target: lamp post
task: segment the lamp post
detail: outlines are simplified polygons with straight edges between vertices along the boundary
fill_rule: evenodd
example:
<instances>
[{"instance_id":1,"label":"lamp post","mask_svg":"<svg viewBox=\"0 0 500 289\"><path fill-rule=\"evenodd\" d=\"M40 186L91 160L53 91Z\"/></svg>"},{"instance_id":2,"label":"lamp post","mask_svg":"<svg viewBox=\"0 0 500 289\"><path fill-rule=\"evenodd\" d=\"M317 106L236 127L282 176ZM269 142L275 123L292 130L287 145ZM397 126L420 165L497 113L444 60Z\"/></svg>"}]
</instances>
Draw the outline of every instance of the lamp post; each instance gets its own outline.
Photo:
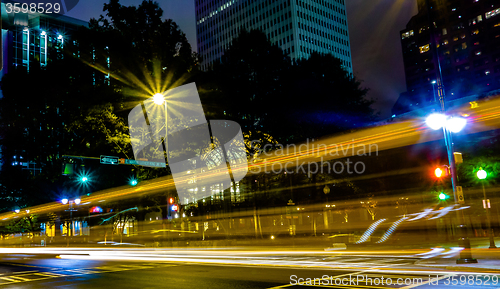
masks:
<instances>
[{"instance_id":1,"label":"lamp post","mask_svg":"<svg viewBox=\"0 0 500 289\"><path fill-rule=\"evenodd\" d=\"M491 249L493 248L497 248L494 241L494 237L493 233L494 233L491 227L490 208L488 200L486 194L484 183L487 176L487 172L480 168L476 175L481 181L484 199L483 203L486 211L488 227L488 232L490 244L489 248Z\"/></svg>"},{"instance_id":2,"label":"lamp post","mask_svg":"<svg viewBox=\"0 0 500 289\"><path fill-rule=\"evenodd\" d=\"M436 80L432 80L434 81L431 81L433 92L433 94L434 102L437 103L437 100L435 92L435 88Z\"/></svg>"},{"instance_id":3,"label":"lamp post","mask_svg":"<svg viewBox=\"0 0 500 289\"><path fill-rule=\"evenodd\" d=\"M153 97L153 102L158 105L160 105L164 104L165 118L165 137L164 139L165 151L167 154L167 158L168 156L168 132L167 127L168 129L167 114L167 103L165 98L163 94L161 93L155 93Z\"/></svg>"},{"instance_id":4,"label":"lamp post","mask_svg":"<svg viewBox=\"0 0 500 289\"><path fill-rule=\"evenodd\" d=\"M457 191L457 176L452 137L452 133L458 133L464 128L467 122L465 118L459 117L450 117L443 114L434 113L427 117L426 124L433 130L443 129L444 139L448 157L451 176L451 181L455 205L458 204ZM472 263L477 263L476 259L472 258L470 251L470 240L468 239L465 225L465 220L462 210L462 215L457 209L457 219L459 223L459 230L460 236L459 241L459 245L465 249L460 252L460 259L457 260L457 264Z\"/></svg>"},{"instance_id":5,"label":"lamp post","mask_svg":"<svg viewBox=\"0 0 500 289\"><path fill-rule=\"evenodd\" d=\"M70 220L69 224L67 228L67 247L69 247L69 239L70 233L72 236L72 212L77 210L74 210L73 208L73 204L79 205L81 201L81 199L77 198L73 200L70 200L66 198L61 199L61 203L65 205L67 204L69 205L69 209L68 209L70 213Z\"/></svg>"}]
</instances>

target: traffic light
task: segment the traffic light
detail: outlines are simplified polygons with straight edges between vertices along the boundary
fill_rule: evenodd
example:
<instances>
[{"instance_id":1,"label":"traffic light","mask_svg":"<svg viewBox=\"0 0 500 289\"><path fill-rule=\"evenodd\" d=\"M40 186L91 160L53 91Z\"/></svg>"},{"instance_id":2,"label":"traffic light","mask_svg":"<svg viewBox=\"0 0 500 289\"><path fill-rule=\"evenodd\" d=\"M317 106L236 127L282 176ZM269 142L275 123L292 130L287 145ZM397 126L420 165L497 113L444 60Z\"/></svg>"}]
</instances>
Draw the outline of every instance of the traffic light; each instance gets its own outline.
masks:
<instances>
[{"instance_id":1,"label":"traffic light","mask_svg":"<svg viewBox=\"0 0 500 289\"><path fill-rule=\"evenodd\" d=\"M441 192L438 197L439 197L439 199L444 201L445 200L449 198L450 197L446 194L442 192Z\"/></svg>"},{"instance_id":2,"label":"traffic light","mask_svg":"<svg viewBox=\"0 0 500 289\"><path fill-rule=\"evenodd\" d=\"M173 204L174 202L174 198L170 197L169 200L169 204Z\"/></svg>"},{"instance_id":3,"label":"traffic light","mask_svg":"<svg viewBox=\"0 0 500 289\"><path fill-rule=\"evenodd\" d=\"M487 172L485 171L481 168L480 169L476 174L478 178L479 179L481 180L486 179L487 175Z\"/></svg>"},{"instance_id":4,"label":"traffic light","mask_svg":"<svg viewBox=\"0 0 500 289\"><path fill-rule=\"evenodd\" d=\"M439 178L442 177L442 176L444 173L442 169L440 168L436 168L434 172L435 176Z\"/></svg>"},{"instance_id":5,"label":"traffic light","mask_svg":"<svg viewBox=\"0 0 500 289\"><path fill-rule=\"evenodd\" d=\"M444 166L435 167L434 172L435 177L440 178L447 176L449 176L449 171L448 167L444 165Z\"/></svg>"},{"instance_id":6,"label":"traffic light","mask_svg":"<svg viewBox=\"0 0 500 289\"><path fill-rule=\"evenodd\" d=\"M138 184L138 180L134 177L130 177L128 180L129 185L134 186L136 186Z\"/></svg>"}]
</instances>

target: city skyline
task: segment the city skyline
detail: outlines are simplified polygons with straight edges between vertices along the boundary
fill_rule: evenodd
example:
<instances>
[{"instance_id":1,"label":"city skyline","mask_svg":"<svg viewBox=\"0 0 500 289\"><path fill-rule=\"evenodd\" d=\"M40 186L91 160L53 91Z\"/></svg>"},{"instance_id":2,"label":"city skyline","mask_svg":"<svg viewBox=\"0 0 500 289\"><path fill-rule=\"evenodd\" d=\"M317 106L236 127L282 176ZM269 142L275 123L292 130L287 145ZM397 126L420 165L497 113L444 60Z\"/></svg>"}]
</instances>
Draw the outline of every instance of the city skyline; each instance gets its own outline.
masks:
<instances>
[{"instance_id":1,"label":"city skyline","mask_svg":"<svg viewBox=\"0 0 500 289\"><path fill-rule=\"evenodd\" d=\"M395 1L379 0L366 2L362 0L347 0L346 4L352 64L352 69L355 77L362 81L362 85L370 89L367 96L377 100L373 106L380 114L381 118L387 118L391 116L391 110L400 93L406 90L404 70L400 38L400 31L405 28L409 19L417 13L417 1ZM195 0L179 2L171 1L162 1L158 3L164 11L164 18L170 18L174 20L185 34L192 47L193 51L197 51L196 34ZM103 4L110 2L107 0L90 0L85 3L81 2L71 11L65 15L87 21L91 18L98 18L102 13ZM121 0L120 4L128 6L141 4L141 0Z\"/></svg>"}]
</instances>

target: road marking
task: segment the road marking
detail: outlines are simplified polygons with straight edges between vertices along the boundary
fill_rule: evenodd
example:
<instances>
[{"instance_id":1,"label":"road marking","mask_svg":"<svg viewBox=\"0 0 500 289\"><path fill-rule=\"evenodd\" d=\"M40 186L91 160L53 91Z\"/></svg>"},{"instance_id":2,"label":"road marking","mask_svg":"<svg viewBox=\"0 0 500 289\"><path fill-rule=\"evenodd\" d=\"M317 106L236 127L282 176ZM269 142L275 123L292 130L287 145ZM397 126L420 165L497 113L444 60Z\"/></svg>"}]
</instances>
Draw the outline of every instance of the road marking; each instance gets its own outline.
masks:
<instances>
[{"instance_id":1,"label":"road marking","mask_svg":"<svg viewBox=\"0 0 500 289\"><path fill-rule=\"evenodd\" d=\"M413 288L420 286L422 286L430 283L427 283L429 282L425 283L418 285L420 284L415 284L404 287L400 288L402 289L406 289ZM451 275L457 275L452 273L448 273L442 276L443 277L438 277L437 281L441 280L450 276ZM434 278L433 282L435 280Z\"/></svg>"},{"instance_id":2,"label":"road marking","mask_svg":"<svg viewBox=\"0 0 500 289\"><path fill-rule=\"evenodd\" d=\"M122 264L114 266L109 265L89 268L83 268L60 270L56 272L47 272L29 271L29 273L22 272L22 274L5 276L0 277L0 280L4 280L9 282L0 282L0 286L5 285L24 282L37 281L48 279L52 279L66 277L70 277L84 275L99 274L115 272L136 270L147 269L162 267L166 267L179 266L174 264L157 264L157 266L153 266L149 263L145 264ZM25 278L29 276L41 276L41 278Z\"/></svg>"},{"instance_id":3,"label":"road marking","mask_svg":"<svg viewBox=\"0 0 500 289\"><path fill-rule=\"evenodd\" d=\"M9 277L0 277L0 279L12 282L21 282L21 281L14 279L13 279Z\"/></svg>"},{"instance_id":4,"label":"road marking","mask_svg":"<svg viewBox=\"0 0 500 289\"><path fill-rule=\"evenodd\" d=\"M301 284L302 285L294 284L284 284L286 285L282 285L274 287L268 288L269 289L276 289L289 287L294 286L307 286L309 285ZM336 275L335 278L343 277L345 276L361 274L361 273L370 271L372 270L367 270L365 271L361 271L352 273L348 273L339 275ZM321 280L327 280L325 279L321 278L323 279Z\"/></svg>"}]
</instances>

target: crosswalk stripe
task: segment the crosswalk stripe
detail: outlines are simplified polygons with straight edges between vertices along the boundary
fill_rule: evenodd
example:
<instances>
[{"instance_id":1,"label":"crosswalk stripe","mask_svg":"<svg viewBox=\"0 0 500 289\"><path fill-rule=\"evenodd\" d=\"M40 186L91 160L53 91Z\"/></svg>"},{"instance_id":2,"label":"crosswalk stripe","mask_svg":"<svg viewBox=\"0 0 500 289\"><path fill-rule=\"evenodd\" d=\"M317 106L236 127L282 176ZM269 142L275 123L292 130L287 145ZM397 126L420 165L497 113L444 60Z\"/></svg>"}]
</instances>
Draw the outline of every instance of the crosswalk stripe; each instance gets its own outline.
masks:
<instances>
[{"instance_id":1,"label":"crosswalk stripe","mask_svg":"<svg viewBox=\"0 0 500 289\"><path fill-rule=\"evenodd\" d=\"M0 277L0 279L12 282L22 282L19 280L13 279L9 277Z\"/></svg>"}]
</instances>

